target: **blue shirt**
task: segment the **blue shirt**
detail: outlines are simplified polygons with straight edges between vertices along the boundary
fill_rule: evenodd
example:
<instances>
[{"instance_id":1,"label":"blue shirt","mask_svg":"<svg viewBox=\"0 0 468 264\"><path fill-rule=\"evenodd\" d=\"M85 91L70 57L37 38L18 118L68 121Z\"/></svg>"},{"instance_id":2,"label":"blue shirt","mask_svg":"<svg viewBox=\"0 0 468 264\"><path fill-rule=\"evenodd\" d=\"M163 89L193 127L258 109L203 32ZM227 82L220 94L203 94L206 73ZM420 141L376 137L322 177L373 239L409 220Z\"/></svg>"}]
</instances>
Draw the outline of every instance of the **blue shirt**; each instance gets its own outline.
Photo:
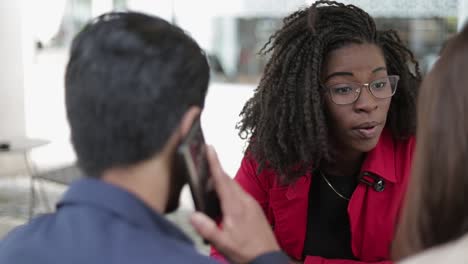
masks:
<instances>
[{"instance_id":1,"label":"blue shirt","mask_svg":"<svg viewBox=\"0 0 468 264\"><path fill-rule=\"evenodd\" d=\"M78 264L97 264L110 263L114 264L169 263L218 263L215 261L197 252L192 242L179 228L151 209L134 195L122 189L99 180L91 179L83 179L74 183L65 194L62 200L58 203L56 212L37 217L27 224L10 232L0 245L0 264L53 264L57 263ZM285 256L280 253L262 255L252 263L286 263Z\"/></svg>"}]
</instances>

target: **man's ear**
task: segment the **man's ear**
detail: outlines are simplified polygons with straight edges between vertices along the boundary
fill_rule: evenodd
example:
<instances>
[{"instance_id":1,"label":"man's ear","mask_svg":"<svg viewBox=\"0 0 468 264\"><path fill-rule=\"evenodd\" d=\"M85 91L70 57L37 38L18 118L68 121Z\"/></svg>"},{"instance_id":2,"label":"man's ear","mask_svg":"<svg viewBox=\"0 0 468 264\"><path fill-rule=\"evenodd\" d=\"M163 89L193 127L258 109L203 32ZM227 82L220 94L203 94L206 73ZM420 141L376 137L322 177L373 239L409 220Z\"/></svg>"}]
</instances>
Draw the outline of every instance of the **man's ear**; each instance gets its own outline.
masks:
<instances>
[{"instance_id":1,"label":"man's ear","mask_svg":"<svg viewBox=\"0 0 468 264\"><path fill-rule=\"evenodd\" d=\"M196 119L200 117L201 112L201 108L196 106L192 106L185 112L181 119L179 124L175 130L174 130L172 135L169 139L164 148L167 151L172 152L181 141L188 133L193 123Z\"/></svg>"},{"instance_id":2,"label":"man's ear","mask_svg":"<svg viewBox=\"0 0 468 264\"><path fill-rule=\"evenodd\" d=\"M182 118L179 127L179 131L180 135L182 138L186 136L190 129L193 123L198 118L200 118L201 110L201 108L197 106L191 106L185 113Z\"/></svg>"}]
</instances>

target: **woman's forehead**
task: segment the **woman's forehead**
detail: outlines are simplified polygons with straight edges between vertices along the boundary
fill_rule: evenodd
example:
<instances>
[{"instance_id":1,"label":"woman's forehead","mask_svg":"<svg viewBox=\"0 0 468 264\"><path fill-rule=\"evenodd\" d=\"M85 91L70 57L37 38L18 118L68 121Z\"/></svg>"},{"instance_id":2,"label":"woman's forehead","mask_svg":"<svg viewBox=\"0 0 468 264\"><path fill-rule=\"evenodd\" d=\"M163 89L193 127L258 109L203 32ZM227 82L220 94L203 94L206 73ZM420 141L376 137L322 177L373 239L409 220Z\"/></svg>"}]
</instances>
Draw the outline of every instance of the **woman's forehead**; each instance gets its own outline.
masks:
<instances>
[{"instance_id":1,"label":"woman's forehead","mask_svg":"<svg viewBox=\"0 0 468 264\"><path fill-rule=\"evenodd\" d=\"M385 60L380 48L374 44L351 44L332 51L326 56L324 66L322 70L322 77L325 81L333 76L344 76L348 75L350 76L362 74L373 74L378 72L386 67Z\"/></svg>"}]
</instances>

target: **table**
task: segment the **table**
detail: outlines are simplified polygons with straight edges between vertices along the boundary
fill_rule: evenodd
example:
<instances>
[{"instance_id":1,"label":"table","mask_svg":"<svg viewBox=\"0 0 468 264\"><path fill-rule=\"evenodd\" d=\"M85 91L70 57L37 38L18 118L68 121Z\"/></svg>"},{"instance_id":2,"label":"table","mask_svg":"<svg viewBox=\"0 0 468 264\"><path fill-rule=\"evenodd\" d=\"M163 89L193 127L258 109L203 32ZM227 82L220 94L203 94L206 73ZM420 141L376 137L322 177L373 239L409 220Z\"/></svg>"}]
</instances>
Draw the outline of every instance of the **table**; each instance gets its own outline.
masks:
<instances>
[{"instance_id":1,"label":"table","mask_svg":"<svg viewBox=\"0 0 468 264\"><path fill-rule=\"evenodd\" d=\"M29 218L33 217L33 211L35 207L36 195L34 183L37 172L36 168L33 162L30 158L30 153L33 149L41 147L51 143L47 140L34 138L20 137L15 138L0 138L0 143L6 143L10 146L7 148L0 148L0 155L21 155L24 162L25 167L29 175L30 179L30 193Z\"/></svg>"}]
</instances>

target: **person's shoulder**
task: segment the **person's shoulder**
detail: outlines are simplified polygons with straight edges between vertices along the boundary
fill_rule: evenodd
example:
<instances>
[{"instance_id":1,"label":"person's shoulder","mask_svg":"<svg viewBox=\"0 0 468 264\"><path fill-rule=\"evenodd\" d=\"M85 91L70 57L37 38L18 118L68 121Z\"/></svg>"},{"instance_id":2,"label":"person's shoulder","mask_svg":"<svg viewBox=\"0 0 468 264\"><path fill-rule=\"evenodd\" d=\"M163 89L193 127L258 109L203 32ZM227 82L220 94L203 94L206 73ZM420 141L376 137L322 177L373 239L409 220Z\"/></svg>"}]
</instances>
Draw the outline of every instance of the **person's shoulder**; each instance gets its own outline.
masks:
<instances>
[{"instance_id":1,"label":"person's shoulder","mask_svg":"<svg viewBox=\"0 0 468 264\"><path fill-rule=\"evenodd\" d=\"M424 264L447 263L464 263L468 258L468 233L461 238L453 242L448 243L440 246L429 249L421 253L414 256L408 258L398 263L399 264Z\"/></svg>"},{"instance_id":2,"label":"person's shoulder","mask_svg":"<svg viewBox=\"0 0 468 264\"><path fill-rule=\"evenodd\" d=\"M121 246L117 245L115 246L118 248L122 247L122 257L118 259L123 261L120 263L152 263L156 260L160 263L217 263L217 262L205 255L200 254L194 246L193 244L182 241L175 237L161 234L161 236L140 236L132 242L121 240ZM131 239L129 236L126 240Z\"/></svg>"},{"instance_id":3,"label":"person's shoulder","mask_svg":"<svg viewBox=\"0 0 468 264\"><path fill-rule=\"evenodd\" d=\"M32 263L37 263L39 264L46 263L43 256L48 255L47 250L55 246L50 243L44 243L44 238L52 236L47 228L47 223L50 219L50 215L43 215L32 220L28 223L17 227L12 230L4 237L0 243L0 263L9 263L7 260L15 259L15 264Z\"/></svg>"},{"instance_id":4,"label":"person's shoulder","mask_svg":"<svg viewBox=\"0 0 468 264\"><path fill-rule=\"evenodd\" d=\"M278 176L276 172L268 166L267 162L260 171L260 165L252 153L247 152L243 158L239 169L235 177L236 181L243 186L248 185L255 183L260 186L264 189L268 189L274 186L278 185Z\"/></svg>"},{"instance_id":5,"label":"person's shoulder","mask_svg":"<svg viewBox=\"0 0 468 264\"><path fill-rule=\"evenodd\" d=\"M128 263L152 263L156 261L162 263L216 263L210 258L199 253L191 243L179 239L164 232L149 232L136 226L130 226L120 221L102 221L93 217L92 222L102 222L92 226L71 220L68 224L57 219L56 214L45 217L39 217L34 219L28 224L19 227L10 232L0 243L0 263L10 263L13 258L16 264L27 264L31 263L48 264L52 261L67 263L86 263L90 264L105 263L123 264ZM67 225L70 231L65 230ZM103 222L108 222L105 227Z\"/></svg>"}]
</instances>

